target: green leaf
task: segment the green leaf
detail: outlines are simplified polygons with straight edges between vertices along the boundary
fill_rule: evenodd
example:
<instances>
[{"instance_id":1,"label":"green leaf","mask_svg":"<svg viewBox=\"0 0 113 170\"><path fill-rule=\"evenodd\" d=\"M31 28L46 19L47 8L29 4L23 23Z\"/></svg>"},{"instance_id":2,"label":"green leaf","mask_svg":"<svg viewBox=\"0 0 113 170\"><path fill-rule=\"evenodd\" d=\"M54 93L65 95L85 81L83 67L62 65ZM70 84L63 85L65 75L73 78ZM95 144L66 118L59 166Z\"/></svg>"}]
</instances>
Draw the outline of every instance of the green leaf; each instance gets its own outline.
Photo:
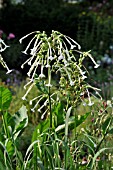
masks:
<instances>
[{"instance_id":1,"label":"green leaf","mask_svg":"<svg viewBox=\"0 0 113 170\"><path fill-rule=\"evenodd\" d=\"M111 118L107 118L103 124L102 126L103 134L105 134L107 130L108 129L111 122Z\"/></svg>"},{"instance_id":2,"label":"green leaf","mask_svg":"<svg viewBox=\"0 0 113 170\"><path fill-rule=\"evenodd\" d=\"M39 137L45 130L49 129L49 119L45 119L47 120L44 120L40 122L39 123L35 130L34 130L32 138L32 142L33 142L38 139L42 139Z\"/></svg>"},{"instance_id":3,"label":"green leaf","mask_svg":"<svg viewBox=\"0 0 113 170\"><path fill-rule=\"evenodd\" d=\"M14 155L15 151L14 145L13 144L11 140L7 140L5 144L6 146L7 151L10 157Z\"/></svg>"},{"instance_id":4,"label":"green leaf","mask_svg":"<svg viewBox=\"0 0 113 170\"><path fill-rule=\"evenodd\" d=\"M60 125L64 123L64 109L63 111L64 108L62 103L60 102L56 104L55 104L53 109L52 110L53 116L54 114L54 125L56 128L59 124Z\"/></svg>"},{"instance_id":5,"label":"green leaf","mask_svg":"<svg viewBox=\"0 0 113 170\"><path fill-rule=\"evenodd\" d=\"M36 85L39 91L45 94L48 94L48 90L46 86L45 85L43 80L39 80L41 81L36 81Z\"/></svg>"},{"instance_id":6,"label":"green leaf","mask_svg":"<svg viewBox=\"0 0 113 170\"><path fill-rule=\"evenodd\" d=\"M17 137L22 130L27 126L28 122L28 118L26 106L23 105L19 110L20 111L16 112L12 118L14 123L14 132L13 133L15 138L17 138Z\"/></svg>"},{"instance_id":7,"label":"green leaf","mask_svg":"<svg viewBox=\"0 0 113 170\"><path fill-rule=\"evenodd\" d=\"M8 88L7 88L0 86L0 111L3 111L8 109L10 105L12 99L12 95Z\"/></svg>"}]
</instances>

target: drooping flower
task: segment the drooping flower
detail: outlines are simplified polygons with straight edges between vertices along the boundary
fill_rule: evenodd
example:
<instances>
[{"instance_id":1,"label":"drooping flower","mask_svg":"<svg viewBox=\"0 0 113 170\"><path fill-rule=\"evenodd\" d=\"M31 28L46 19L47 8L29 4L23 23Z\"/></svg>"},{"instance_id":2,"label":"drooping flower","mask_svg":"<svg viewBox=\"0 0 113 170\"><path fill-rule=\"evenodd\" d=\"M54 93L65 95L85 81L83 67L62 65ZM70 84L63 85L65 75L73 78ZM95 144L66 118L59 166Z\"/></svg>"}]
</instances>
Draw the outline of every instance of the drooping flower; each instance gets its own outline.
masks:
<instances>
[{"instance_id":1,"label":"drooping flower","mask_svg":"<svg viewBox=\"0 0 113 170\"><path fill-rule=\"evenodd\" d=\"M81 48L81 46L75 41L69 37L68 36L64 36L68 43L70 44L71 48L72 49L77 46L78 46L79 51ZM74 44L74 45L70 42L72 41Z\"/></svg>"},{"instance_id":2,"label":"drooping flower","mask_svg":"<svg viewBox=\"0 0 113 170\"><path fill-rule=\"evenodd\" d=\"M35 84L34 81L30 86L25 94L22 98L24 100L26 100L26 97L31 90Z\"/></svg>"},{"instance_id":3,"label":"drooping flower","mask_svg":"<svg viewBox=\"0 0 113 170\"><path fill-rule=\"evenodd\" d=\"M32 34L37 33L37 31L33 31L35 32L32 32L26 35L19 40L20 44L22 43L23 39L27 38L28 36Z\"/></svg>"},{"instance_id":4,"label":"drooping flower","mask_svg":"<svg viewBox=\"0 0 113 170\"><path fill-rule=\"evenodd\" d=\"M86 52L86 55L88 55L90 59L91 59L95 66L94 67L94 68L98 68L100 65L96 63L94 59L90 53L88 52Z\"/></svg>"}]
</instances>

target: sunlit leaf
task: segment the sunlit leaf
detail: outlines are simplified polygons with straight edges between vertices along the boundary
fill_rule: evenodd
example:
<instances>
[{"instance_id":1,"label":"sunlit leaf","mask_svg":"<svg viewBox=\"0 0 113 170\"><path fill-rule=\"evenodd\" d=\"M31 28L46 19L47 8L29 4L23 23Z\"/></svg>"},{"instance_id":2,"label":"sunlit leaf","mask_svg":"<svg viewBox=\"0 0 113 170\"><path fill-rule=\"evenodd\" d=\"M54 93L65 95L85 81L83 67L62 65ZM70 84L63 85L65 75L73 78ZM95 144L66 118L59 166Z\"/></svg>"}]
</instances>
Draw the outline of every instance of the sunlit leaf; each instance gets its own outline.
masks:
<instances>
[{"instance_id":1,"label":"sunlit leaf","mask_svg":"<svg viewBox=\"0 0 113 170\"><path fill-rule=\"evenodd\" d=\"M9 89L2 86L0 86L0 111L7 110L9 107L12 99L12 95Z\"/></svg>"}]
</instances>

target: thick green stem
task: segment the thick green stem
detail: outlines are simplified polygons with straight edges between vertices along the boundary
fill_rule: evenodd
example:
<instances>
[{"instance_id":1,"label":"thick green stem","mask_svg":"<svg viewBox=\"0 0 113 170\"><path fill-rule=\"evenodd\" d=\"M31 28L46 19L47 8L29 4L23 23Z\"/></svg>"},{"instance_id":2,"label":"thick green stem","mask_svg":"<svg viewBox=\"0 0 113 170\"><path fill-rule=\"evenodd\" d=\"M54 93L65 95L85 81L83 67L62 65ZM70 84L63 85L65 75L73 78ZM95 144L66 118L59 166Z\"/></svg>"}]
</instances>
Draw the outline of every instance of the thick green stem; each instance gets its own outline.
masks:
<instances>
[{"instance_id":1,"label":"thick green stem","mask_svg":"<svg viewBox=\"0 0 113 170\"><path fill-rule=\"evenodd\" d=\"M48 86L48 99L49 105L50 119L50 128L52 128L52 117L51 104L51 95L50 91L51 81L51 71L49 66L48 71L48 79L49 77Z\"/></svg>"}]
</instances>

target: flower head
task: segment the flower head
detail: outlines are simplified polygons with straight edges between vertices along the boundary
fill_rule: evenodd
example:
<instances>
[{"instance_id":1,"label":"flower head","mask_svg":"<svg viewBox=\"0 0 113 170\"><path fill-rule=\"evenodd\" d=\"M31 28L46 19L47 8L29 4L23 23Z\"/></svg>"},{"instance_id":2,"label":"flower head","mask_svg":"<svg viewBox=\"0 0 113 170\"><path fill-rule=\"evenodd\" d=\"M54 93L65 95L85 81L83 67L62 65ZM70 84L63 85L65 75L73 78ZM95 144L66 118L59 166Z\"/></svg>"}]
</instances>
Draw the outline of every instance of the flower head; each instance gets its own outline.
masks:
<instances>
[{"instance_id":1,"label":"flower head","mask_svg":"<svg viewBox=\"0 0 113 170\"><path fill-rule=\"evenodd\" d=\"M8 40L16 38L14 37L16 36L12 33L9 33L8 37L7 38Z\"/></svg>"},{"instance_id":2,"label":"flower head","mask_svg":"<svg viewBox=\"0 0 113 170\"><path fill-rule=\"evenodd\" d=\"M61 54L58 58L58 60L60 60L64 59L64 56Z\"/></svg>"},{"instance_id":3,"label":"flower head","mask_svg":"<svg viewBox=\"0 0 113 170\"><path fill-rule=\"evenodd\" d=\"M12 70L7 69L9 70L5 73L8 74L12 72Z\"/></svg>"},{"instance_id":4,"label":"flower head","mask_svg":"<svg viewBox=\"0 0 113 170\"><path fill-rule=\"evenodd\" d=\"M55 57L49 56L48 59L52 61L54 58Z\"/></svg>"},{"instance_id":5,"label":"flower head","mask_svg":"<svg viewBox=\"0 0 113 170\"><path fill-rule=\"evenodd\" d=\"M94 105L94 102L89 102L88 106L90 106Z\"/></svg>"},{"instance_id":6,"label":"flower head","mask_svg":"<svg viewBox=\"0 0 113 170\"><path fill-rule=\"evenodd\" d=\"M41 73L39 76L41 78L45 78L45 75Z\"/></svg>"},{"instance_id":7,"label":"flower head","mask_svg":"<svg viewBox=\"0 0 113 170\"><path fill-rule=\"evenodd\" d=\"M74 82L72 81L70 81L70 85L73 86L74 86Z\"/></svg>"}]
</instances>

